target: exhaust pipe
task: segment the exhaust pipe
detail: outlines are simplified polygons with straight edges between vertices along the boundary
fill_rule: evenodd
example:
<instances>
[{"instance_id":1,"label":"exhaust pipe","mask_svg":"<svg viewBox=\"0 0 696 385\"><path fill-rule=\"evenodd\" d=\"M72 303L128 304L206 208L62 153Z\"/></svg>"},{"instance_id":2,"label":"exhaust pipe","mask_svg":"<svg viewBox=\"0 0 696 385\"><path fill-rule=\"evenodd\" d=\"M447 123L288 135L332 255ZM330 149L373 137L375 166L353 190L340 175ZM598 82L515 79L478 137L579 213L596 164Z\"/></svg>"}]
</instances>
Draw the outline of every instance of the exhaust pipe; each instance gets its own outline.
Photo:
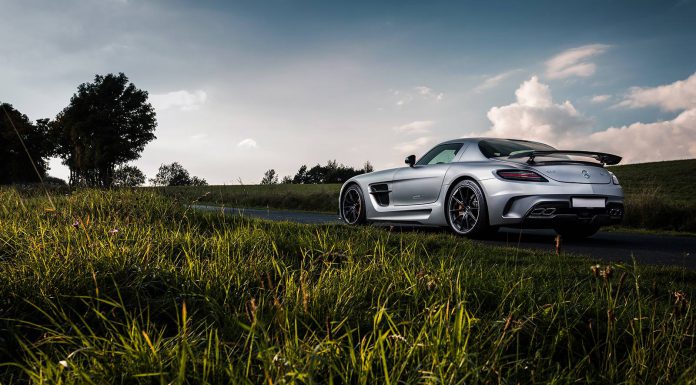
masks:
<instances>
[{"instance_id":1,"label":"exhaust pipe","mask_svg":"<svg viewBox=\"0 0 696 385\"><path fill-rule=\"evenodd\" d=\"M544 208L535 208L531 213L531 215L536 216L540 216L544 214Z\"/></svg>"},{"instance_id":2,"label":"exhaust pipe","mask_svg":"<svg viewBox=\"0 0 696 385\"><path fill-rule=\"evenodd\" d=\"M622 215L623 213L622 209L618 208L613 208L609 210L609 215L612 216L617 217Z\"/></svg>"},{"instance_id":3,"label":"exhaust pipe","mask_svg":"<svg viewBox=\"0 0 696 385\"><path fill-rule=\"evenodd\" d=\"M556 211L558 209L554 208L549 208L539 207L534 209L533 209L531 213L529 214L532 216L549 216L553 215Z\"/></svg>"},{"instance_id":4,"label":"exhaust pipe","mask_svg":"<svg viewBox=\"0 0 696 385\"><path fill-rule=\"evenodd\" d=\"M546 216L548 216L552 215L556 212L556 208L549 208L545 209L543 214Z\"/></svg>"}]
</instances>

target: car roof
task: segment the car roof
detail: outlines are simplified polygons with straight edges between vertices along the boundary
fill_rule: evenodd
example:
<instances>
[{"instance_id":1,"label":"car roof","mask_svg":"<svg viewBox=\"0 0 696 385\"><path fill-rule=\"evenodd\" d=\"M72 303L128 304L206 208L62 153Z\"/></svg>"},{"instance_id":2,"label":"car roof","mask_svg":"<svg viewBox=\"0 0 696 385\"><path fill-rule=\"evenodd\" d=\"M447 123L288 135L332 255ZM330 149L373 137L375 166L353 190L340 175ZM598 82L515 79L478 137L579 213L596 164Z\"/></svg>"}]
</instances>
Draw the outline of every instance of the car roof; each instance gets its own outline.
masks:
<instances>
[{"instance_id":1,"label":"car roof","mask_svg":"<svg viewBox=\"0 0 696 385\"><path fill-rule=\"evenodd\" d=\"M477 143L484 140L505 140L521 142L541 143L541 142L512 138L505 138L483 137L470 137L466 138L462 138L454 139L439 143L438 145L446 144L461 143Z\"/></svg>"}]
</instances>

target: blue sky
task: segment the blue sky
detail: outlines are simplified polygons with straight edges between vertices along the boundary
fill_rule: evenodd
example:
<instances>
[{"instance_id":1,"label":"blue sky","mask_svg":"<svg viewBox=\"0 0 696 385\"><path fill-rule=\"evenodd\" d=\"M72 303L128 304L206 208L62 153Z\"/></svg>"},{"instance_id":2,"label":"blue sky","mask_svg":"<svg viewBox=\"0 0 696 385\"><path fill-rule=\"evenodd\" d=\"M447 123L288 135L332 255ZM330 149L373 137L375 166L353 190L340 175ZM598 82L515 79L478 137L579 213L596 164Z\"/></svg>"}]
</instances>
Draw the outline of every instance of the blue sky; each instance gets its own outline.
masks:
<instances>
[{"instance_id":1,"label":"blue sky","mask_svg":"<svg viewBox=\"0 0 696 385\"><path fill-rule=\"evenodd\" d=\"M402 1L238 1L234 2L107 0L26 1L0 0L4 20L0 27L5 49L0 55L0 100L11 103L33 119L52 117L66 105L79 83L92 80L94 73L125 72L138 87L148 90L158 114L157 140L151 143L136 164L152 177L160 164L176 161L213 183L257 183L265 169L274 168L282 175L293 174L300 165L322 163L331 158L358 167L368 159L379 169L400 166L405 155L422 152L437 141L470 135L511 136L542 140L556 146L615 151L629 162L696 157L696 76L696 1L540 1L536 2L470 1L466 2ZM64 177L67 171L55 160L50 173Z\"/></svg>"}]
</instances>

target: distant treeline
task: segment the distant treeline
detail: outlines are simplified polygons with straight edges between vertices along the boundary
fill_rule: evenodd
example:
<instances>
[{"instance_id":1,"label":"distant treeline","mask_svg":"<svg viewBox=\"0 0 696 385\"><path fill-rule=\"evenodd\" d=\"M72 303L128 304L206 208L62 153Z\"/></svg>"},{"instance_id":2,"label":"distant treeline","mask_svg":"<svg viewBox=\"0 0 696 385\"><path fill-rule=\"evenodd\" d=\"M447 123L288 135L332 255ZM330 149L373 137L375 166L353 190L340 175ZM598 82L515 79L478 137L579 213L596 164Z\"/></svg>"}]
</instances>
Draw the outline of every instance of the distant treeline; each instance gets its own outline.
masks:
<instances>
[{"instance_id":1,"label":"distant treeline","mask_svg":"<svg viewBox=\"0 0 696 385\"><path fill-rule=\"evenodd\" d=\"M302 165L294 176L287 176L283 177L280 183L285 184L327 184L342 183L351 178L357 175L371 172L375 169L368 160L361 169L357 169L337 163L336 160L329 160L325 166L318 164L309 169L306 165ZM273 169L269 169L265 173L260 183L261 185L275 184L279 184L277 172Z\"/></svg>"}]
</instances>

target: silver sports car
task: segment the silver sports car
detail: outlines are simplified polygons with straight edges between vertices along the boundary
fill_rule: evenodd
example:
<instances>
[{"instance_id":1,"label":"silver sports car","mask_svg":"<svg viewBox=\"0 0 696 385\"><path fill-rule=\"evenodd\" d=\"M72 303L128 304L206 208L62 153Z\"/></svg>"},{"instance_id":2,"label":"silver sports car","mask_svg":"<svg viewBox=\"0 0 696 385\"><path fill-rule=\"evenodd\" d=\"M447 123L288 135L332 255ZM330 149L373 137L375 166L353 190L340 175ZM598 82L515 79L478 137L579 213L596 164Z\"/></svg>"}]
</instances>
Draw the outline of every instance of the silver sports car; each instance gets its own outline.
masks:
<instances>
[{"instance_id":1,"label":"silver sports car","mask_svg":"<svg viewBox=\"0 0 696 385\"><path fill-rule=\"evenodd\" d=\"M533 228L551 228L564 237L582 238L595 234L601 226L620 223L624 214L623 191L616 176L603 166L618 164L622 157L598 152L558 150L545 144L523 140L484 138L466 138L448 141L435 146L417 161L413 154L406 158L407 167L374 172L353 177L342 186L339 201L339 216L347 223L352 225L379 221L438 226L446 226L456 233L469 236L481 235L502 226Z\"/></svg>"}]
</instances>

